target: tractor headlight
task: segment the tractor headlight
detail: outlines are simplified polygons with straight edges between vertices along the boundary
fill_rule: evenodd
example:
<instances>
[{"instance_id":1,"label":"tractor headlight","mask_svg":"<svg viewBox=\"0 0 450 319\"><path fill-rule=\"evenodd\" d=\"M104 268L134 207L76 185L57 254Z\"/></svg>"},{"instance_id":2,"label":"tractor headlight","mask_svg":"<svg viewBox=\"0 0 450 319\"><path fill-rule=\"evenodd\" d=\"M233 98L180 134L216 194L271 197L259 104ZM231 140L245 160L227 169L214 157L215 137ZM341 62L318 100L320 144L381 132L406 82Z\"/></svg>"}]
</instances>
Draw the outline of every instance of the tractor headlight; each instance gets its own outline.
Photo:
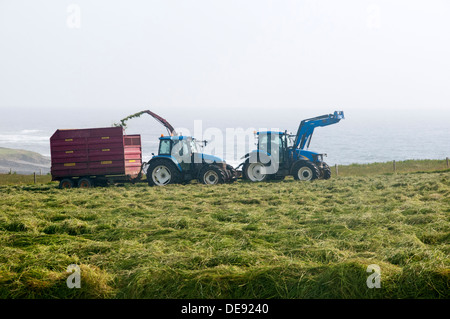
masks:
<instances>
[{"instance_id":1,"label":"tractor headlight","mask_svg":"<svg viewBox=\"0 0 450 319\"><path fill-rule=\"evenodd\" d=\"M316 154L318 155L313 155L313 158L315 162L322 162L323 160L323 154Z\"/></svg>"}]
</instances>

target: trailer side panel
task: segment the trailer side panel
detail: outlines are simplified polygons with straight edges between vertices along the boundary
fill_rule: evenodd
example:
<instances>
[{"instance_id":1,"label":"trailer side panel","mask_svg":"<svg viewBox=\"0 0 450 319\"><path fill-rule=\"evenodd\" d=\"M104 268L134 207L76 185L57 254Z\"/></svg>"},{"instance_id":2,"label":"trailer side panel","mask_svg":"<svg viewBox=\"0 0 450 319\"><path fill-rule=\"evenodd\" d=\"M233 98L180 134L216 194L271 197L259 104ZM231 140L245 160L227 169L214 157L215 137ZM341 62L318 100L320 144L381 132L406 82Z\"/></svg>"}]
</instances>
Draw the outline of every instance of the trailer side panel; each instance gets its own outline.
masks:
<instances>
[{"instance_id":1,"label":"trailer side panel","mask_svg":"<svg viewBox=\"0 0 450 319\"><path fill-rule=\"evenodd\" d=\"M68 130L57 130L50 139L50 143L52 163L51 172L53 181L66 177L99 176L116 175L126 175L132 178L136 177L139 173L142 162L141 142L140 135L132 135L128 136L123 134L123 128L119 127L111 127L107 128L78 129Z\"/></svg>"}]
</instances>

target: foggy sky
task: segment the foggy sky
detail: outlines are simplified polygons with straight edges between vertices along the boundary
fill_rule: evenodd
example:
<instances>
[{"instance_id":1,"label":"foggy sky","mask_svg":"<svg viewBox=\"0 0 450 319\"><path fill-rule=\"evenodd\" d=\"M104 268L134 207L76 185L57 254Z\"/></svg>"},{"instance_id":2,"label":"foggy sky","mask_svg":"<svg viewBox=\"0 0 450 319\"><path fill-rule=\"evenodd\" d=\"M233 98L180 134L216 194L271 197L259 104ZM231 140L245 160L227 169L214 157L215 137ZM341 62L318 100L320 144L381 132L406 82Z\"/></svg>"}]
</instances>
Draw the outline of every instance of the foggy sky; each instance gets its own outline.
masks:
<instances>
[{"instance_id":1,"label":"foggy sky","mask_svg":"<svg viewBox=\"0 0 450 319\"><path fill-rule=\"evenodd\" d=\"M69 110L110 110L124 116L151 106L154 111L200 112L206 108L221 110L228 108L244 111L271 108L281 111L294 108L312 110L303 117L319 115L322 110L331 111L338 105L340 109L433 110L448 110L450 98L450 2L444 0L418 1L407 0L373 1L228 0L92 1L41 0L37 1L0 0L0 116L6 116L11 108L21 108Z\"/></svg>"}]
</instances>

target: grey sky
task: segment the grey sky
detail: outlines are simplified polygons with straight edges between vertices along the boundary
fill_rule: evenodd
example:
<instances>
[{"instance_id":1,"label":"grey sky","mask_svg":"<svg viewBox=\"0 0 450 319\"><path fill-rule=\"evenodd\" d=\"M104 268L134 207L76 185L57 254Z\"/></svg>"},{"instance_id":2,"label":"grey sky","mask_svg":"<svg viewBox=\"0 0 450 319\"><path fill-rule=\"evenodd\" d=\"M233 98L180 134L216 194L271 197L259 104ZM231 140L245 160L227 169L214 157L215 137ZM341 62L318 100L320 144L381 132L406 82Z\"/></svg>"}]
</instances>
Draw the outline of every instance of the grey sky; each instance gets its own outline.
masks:
<instances>
[{"instance_id":1,"label":"grey sky","mask_svg":"<svg viewBox=\"0 0 450 319\"><path fill-rule=\"evenodd\" d=\"M85 1L44 0L40 1L0 0L0 111L3 116L13 107L98 110L113 109L124 115L141 110L145 106L154 106L153 110L171 109L199 111L204 108L220 109L230 107L240 110L273 107L279 110L293 108L318 109L307 114L311 116L334 110L337 105L343 110L381 108L392 109L448 110L450 100L450 2L445 0L417 1L410 0L366 1L235 0Z\"/></svg>"}]
</instances>

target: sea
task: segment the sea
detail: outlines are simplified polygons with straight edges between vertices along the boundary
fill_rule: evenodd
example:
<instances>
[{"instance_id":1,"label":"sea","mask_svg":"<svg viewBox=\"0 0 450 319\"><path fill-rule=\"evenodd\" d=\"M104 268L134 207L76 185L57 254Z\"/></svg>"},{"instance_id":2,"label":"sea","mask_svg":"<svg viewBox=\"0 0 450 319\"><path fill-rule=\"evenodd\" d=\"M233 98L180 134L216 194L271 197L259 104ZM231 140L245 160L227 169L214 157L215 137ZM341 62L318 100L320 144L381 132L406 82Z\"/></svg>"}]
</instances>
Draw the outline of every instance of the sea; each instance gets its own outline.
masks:
<instances>
[{"instance_id":1,"label":"sea","mask_svg":"<svg viewBox=\"0 0 450 319\"><path fill-rule=\"evenodd\" d=\"M218 109L211 108L202 109L182 108L178 109L150 108L129 108L98 109L94 108L75 110L37 108L29 109L2 109L0 121L0 147L30 150L50 157L50 138L57 129L75 129L112 126L126 116L145 109L150 109L168 120L181 134L194 136L198 141L207 140L207 145L203 147L203 152L222 157L235 167L239 164L243 155L256 147L254 131L273 130L296 133L301 120L324 114L333 113L334 109L325 110L303 109L260 109L256 107L245 109L234 108ZM344 111L345 118L336 124L315 129L310 145L309 150L327 154L324 159L329 165L397 161L413 159L444 159L450 156L450 109L426 110L398 110L394 108L352 109L338 108ZM145 114L127 122L126 134L141 134L143 159L148 161L158 149L158 139L162 134L167 135L166 129L149 115Z\"/></svg>"}]
</instances>

